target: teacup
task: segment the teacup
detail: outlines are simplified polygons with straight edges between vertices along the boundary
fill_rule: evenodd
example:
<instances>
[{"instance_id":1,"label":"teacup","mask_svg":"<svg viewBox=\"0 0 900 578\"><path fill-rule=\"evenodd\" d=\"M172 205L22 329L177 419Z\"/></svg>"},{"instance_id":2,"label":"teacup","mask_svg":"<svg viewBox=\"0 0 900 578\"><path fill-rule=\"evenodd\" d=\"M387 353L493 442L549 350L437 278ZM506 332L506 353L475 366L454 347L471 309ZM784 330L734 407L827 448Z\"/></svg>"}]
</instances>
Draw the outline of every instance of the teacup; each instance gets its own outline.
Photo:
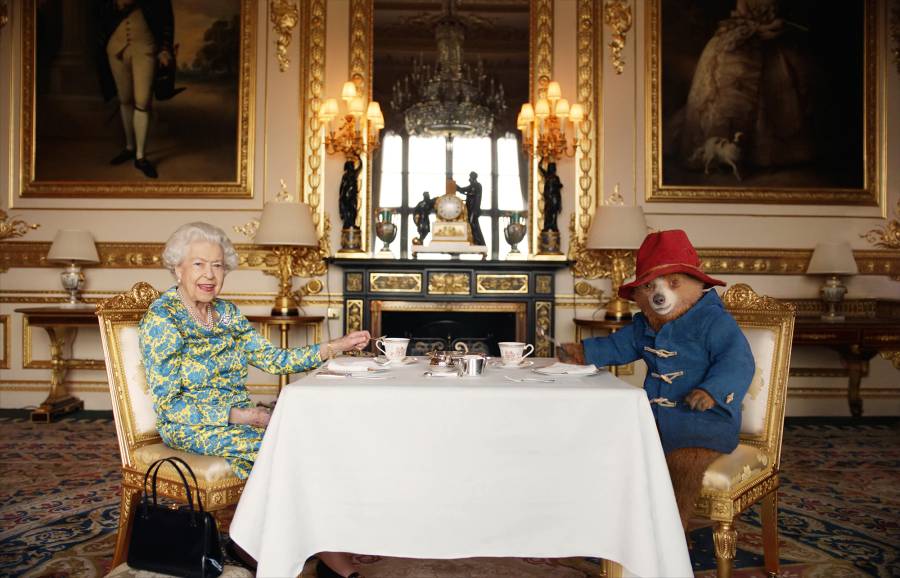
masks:
<instances>
[{"instance_id":1,"label":"teacup","mask_svg":"<svg viewBox=\"0 0 900 578\"><path fill-rule=\"evenodd\" d=\"M520 363L528 356L534 352L534 346L521 342L499 342L499 346L501 354L501 361L503 365L515 365Z\"/></svg>"},{"instance_id":2,"label":"teacup","mask_svg":"<svg viewBox=\"0 0 900 578\"><path fill-rule=\"evenodd\" d=\"M388 361L401 361L406 357L408 345L410 340L407 338L393 338L388 337L384 338L380 338L375 341L375 347L382 353Z\"/></svg>"}]
</instances>

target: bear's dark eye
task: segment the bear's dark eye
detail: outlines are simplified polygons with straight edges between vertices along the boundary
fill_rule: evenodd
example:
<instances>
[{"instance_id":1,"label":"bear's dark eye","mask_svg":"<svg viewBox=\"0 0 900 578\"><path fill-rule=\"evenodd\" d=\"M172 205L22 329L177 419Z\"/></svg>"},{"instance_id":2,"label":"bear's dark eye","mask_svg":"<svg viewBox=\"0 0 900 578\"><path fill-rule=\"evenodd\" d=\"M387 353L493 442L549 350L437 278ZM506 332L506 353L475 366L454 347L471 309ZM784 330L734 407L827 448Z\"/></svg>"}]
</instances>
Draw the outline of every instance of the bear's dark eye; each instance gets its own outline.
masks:
<instances>
[{"instance_id":1,"label":"bear's dark eye","mask_svg":"<svg viewBox=\"0 0 900 578\"><path fill-rule=\"evenodd\" d=\"M670 287L674 289L678 287L680 283L678 278L672 278L669 283Z\"/></svg>"},{"instance_id":2,"label":"bear's dark eye","mask_svg":"<svg viewBox=\"0 0 900 578\"><path fill-rule=\"evenodd\" d=\"M642 286L642 288L645 290L650 290L653 288L653 284L651 283L647 283Z\"/></svg>"}]
</instances>

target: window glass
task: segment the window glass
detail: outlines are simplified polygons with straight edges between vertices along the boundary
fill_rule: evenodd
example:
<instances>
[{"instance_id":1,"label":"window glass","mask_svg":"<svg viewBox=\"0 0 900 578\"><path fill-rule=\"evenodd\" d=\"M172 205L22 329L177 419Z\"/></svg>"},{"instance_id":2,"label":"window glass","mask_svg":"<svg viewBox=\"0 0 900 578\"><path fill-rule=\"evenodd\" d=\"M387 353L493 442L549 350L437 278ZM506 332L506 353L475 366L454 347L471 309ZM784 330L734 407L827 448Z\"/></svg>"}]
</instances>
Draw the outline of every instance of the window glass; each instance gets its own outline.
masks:
<instances>
[{"instance_id":1,"label":"window glass","mask_svg":"<svg viewBox=\"0 0 900 578\"><path fill-rule=\"evenodd\" d=\"M402 202L402 137L392 134L384 137L382 142L381 161L381 176L379 186L379 206L384 207L399 207Z\"/></svg>"},{"instance_id":2,"label":"window glass","mask_svg":"<svg viewBox=\"0 0 900 578\"><path fill-rule=\"evenodd\" d=\"M477 173L477 180L482 186L482 200L480 206L482 210L491 209L493 205L491 190L491 139L487 137L477 137L471 138L461 137L453 140L453 179L459 186L464 187L469 186L469 174L473 172Z\"/></svg>"},{"instance_id":3,"label":"window glass","mask_svg":"<svg viewBox=\"0 0 900 578\"><path fill-rule=\"evenodd\" d=\"M524 203L522 185L520 178L518 144L518 139L511 137L504 137L497 140L498 176L498 207L502 210L511 210L520 211L524 209Z\"/></svg>"}]
</instances>

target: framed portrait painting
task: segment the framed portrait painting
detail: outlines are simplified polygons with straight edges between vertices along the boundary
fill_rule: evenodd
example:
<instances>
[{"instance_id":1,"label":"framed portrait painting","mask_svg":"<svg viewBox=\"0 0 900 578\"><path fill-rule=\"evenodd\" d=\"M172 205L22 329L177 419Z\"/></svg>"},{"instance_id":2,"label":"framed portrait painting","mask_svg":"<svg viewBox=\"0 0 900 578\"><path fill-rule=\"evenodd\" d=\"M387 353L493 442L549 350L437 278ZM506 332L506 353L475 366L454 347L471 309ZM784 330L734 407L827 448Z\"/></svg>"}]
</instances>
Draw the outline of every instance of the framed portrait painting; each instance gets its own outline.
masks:
<instances>
[{"instance_id":1,"label":"framed portrait painting","mask_svg":"<svg viewBox=\"0 0 900 578\"><path fill-rule=\"evenodd\" d=\"M653 0L648 3L648 103L649 117L647 141L648 201L868 205L878 205L879 196L876 91L876 0L853 0L836 4L809 0Z\"/></svg>"},{"instance_id":2,"label":"framed portrait painting","mask_svg":"<svg viewBox=\"0 0 900 578\"><path fill-rule=\"evenodd\" d=\"M254 49L256 2L248 0L24 0L21 147L21 197L247 198L252 196Z\"/></svg>"}]
</instances>

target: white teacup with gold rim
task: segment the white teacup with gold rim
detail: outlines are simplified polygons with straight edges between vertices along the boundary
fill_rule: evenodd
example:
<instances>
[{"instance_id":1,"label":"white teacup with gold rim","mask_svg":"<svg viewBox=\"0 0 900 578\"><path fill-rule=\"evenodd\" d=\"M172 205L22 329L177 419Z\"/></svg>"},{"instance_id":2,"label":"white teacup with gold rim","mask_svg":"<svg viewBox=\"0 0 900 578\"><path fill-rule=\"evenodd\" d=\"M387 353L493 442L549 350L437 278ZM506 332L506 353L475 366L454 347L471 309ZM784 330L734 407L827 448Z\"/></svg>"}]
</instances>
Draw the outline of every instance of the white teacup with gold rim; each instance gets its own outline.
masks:
<instances>
[{"instance_id":1,"label":"white teacup with gold rim","mask_svg":"<svg viewBox=\"0 0 900 578\"><path fill-rule=\"evenodd\" d=\"M389 361L401 361L406 357L409 340L408 338L399 338L386 337L375 340L375 346L385 357Z\"/></svg>"},{"instance_id":2,"label":"white teacup with gold rim","mask_svg":"<svg viewBox=\"0 0 900 578\"><path fill-rule=\"evenodd\" d=\"M499 342L499 346L501 354L501 364L511 366L520 364L523 360L534 352L534 345L522 342Z\"/></svg>"}]
</instances>

